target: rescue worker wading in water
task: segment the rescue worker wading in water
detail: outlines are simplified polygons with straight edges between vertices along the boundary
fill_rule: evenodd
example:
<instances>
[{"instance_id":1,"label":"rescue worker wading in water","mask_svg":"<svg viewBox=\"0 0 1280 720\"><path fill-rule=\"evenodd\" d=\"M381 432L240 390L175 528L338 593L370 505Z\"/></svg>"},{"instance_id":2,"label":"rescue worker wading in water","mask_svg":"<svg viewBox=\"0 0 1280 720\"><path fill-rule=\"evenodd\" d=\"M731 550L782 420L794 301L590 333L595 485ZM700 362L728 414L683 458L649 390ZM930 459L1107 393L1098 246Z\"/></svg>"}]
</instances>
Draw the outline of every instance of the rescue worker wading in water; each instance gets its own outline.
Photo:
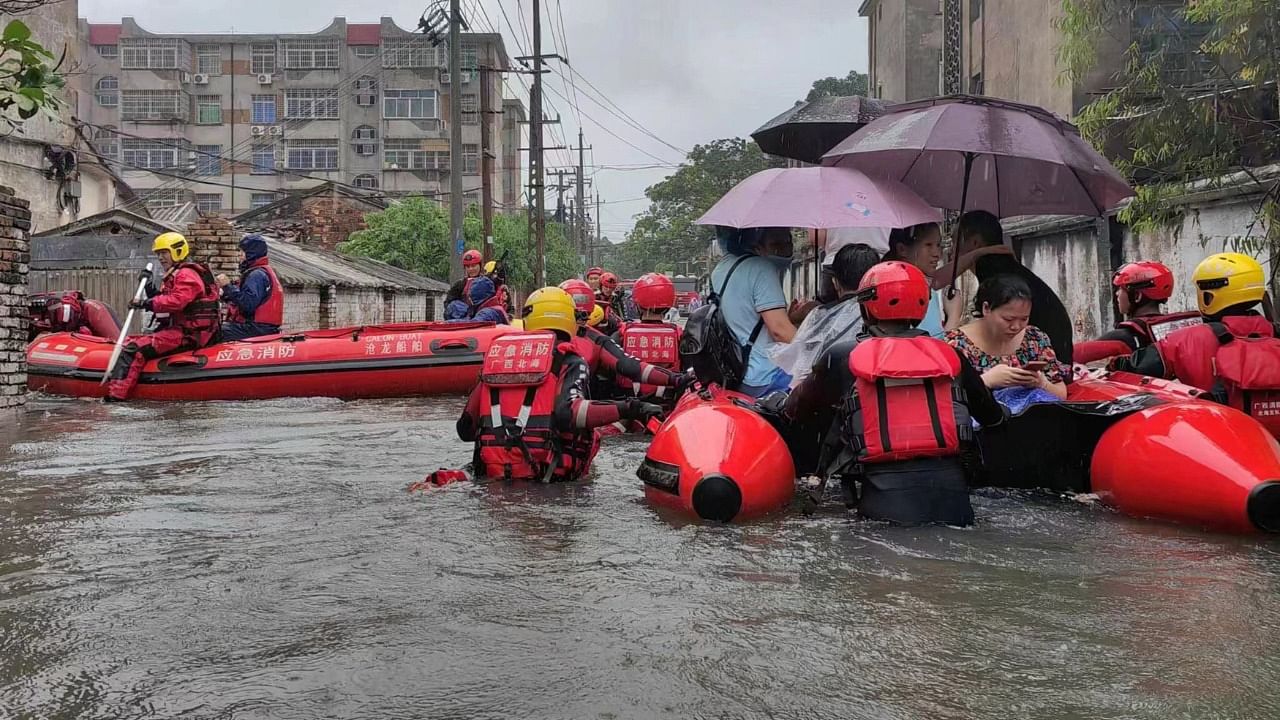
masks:
<instances>
[{"instance_id":1,"label":"rescue worker wading in water","mask_svg":"<svg viewBox=\"0 0 1280 720\"><path fill-rule=\"evenodd\" d=\"M501 336L488 349L481 372L481 378L456 426L460 439L475 443L474 474L492 479L556 481L573 481L585 476L600 442L594 428L625 420L645 421L662 413L660 407L635 400L620 402L590 401L588 391L591 370L574 349L573 339L578 331L573 300L559 288L543 288L530 295L523 309L525 331Z\"/></svg>"},{"instance_id":2,"label":"rescue worker wading in water","mask_svg":"<svg viewBox=\"0 0 1280 720\"><path fill-rule=\"evenodd\" d=\"M186 261L191 250L187 238L177 233L166 233L157 237L152 248L165 271L159 292L144 300L130 305L154 313L160 328L150 335L129 336L112 375L105 401L125 401L138 382L147 361L179 352L194 350L208 345L215 339L220 325L219 290L209 269L202 264Z\"/></svg>"},{"instance_id":3,"label":"rescue worker wading in water","mask_svg":"<svg viewBox=\"0 0 1280 720\"><path fill-rule=\"evenodd\" d=\"M681 328L665 321L664 317L675 304L676 294L672 281L666 275L651 273L638 278L632 290L632 298L641 313L641 320L623 323L613 338L625 354L674 373L680 373L679 343ZM663 387L618 377L617 383L625 396L631 396L669 406L673 406L678 394L669 387Z\"/></svg>"},{"instance_id":4,"label":"rescue worker wading in water","mask_svg":"<svg viewBox=\"0 0 1280 720\"><path fill-rule=\"evenodd\" d=\"M1117 307L1124 318L1115 328L1094 341L1082 343L1078 351L1077 362L1088 362L1110 356L1127 355L1166 337L1177 329L1202 324L1200 313L1193 311L1165 314L1160 306L1172 296L1175 282L1173 272L1162 263L1151 261L1139 261L1123 265L1114 275L1112 284L1116 289Z\"/></svg>"},{"instance_id":5,"label":"rescue worker wading in water","mask_svg":"<svg viewBox=\"0 0 1280 720\"><path fill-rule=\"evenodd\" d=\"M1212 394L1215 399L1254 416L1276 436L1280 438L1280 327L1258 312L1266 296L1264 269L1255 259L1239 253L1221 253L1205 258L1192 274L1203 324L1178 330L1161 340L1114 362L1115 369L1178 381Z\"/></svg>"},{"instance_id":6,"label":"rescue worker wading in water","mask_svg":"<svg viewBox=\"0 0 1280 720\"><path fill-rule=\"evenodd\" d=\"M973 435L971 417L986 427L1003 421L1005 414L977 372L957 349L915 328L926 315L930 299L930 285L922 271L907 262L889 261L872 267L857 287L867 334L856 340L839 343L821 355L812 372L788 397L783 415L791 420L814 412L832 418L828 451L834 462L824 462L828 475L841 476L848 503L853 506L852 480L862 483L858 511L868 518L909 525L936 523L969 526L974 520L960 454Z\"/></svg>"}]
</instances>

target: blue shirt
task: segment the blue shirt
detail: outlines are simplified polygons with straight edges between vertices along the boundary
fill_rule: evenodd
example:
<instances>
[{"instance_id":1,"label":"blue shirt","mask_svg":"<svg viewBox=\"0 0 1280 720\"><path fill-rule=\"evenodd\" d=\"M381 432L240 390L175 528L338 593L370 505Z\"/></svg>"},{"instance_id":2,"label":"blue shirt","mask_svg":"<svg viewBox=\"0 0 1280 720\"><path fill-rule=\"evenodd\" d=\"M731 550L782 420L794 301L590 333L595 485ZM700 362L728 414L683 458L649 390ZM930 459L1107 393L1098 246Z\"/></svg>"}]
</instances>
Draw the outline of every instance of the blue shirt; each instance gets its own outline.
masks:
<instances>
[{"instance_id":1,"label":"blue shirt","mask_svg":"<svg viewBox=\"0 0 1280 720\"><path fill-rule=\"evenodd\" d=\"M925 317L917 327L921 330L929 333L932 337L941 338L944 334L943 297L944 290L933 290L931 294L931 298Z\"/></svg>"},{"instance_id":2,"label":"blue shirt","mask_svg":"<svg viewBox=\"0 0 1280 720\"><path fill-rule=\"evenodd\" d=\"M272 286L268 273L260 268L255 268L250 270L248 274L243 277L240 285L230 284L223 288L222 295L223 300L237 306L245 317L252 320L254 313L265 301L272 291Z\"/></svg>"},{"instance_id":3,"label":"blue shirt","mask_svg":"<svg viewBox=\"0 0 1280 720\"><path fill-rule=\"evenodd\" d=\"M760 319L760 313L770 310L785 309L787 304L782 286L780 269L764 258L748 255L733 273L721 297L721 306L725 319L740 345L745 346ZM766 328L762 328L753 346L743 381L746 386L768 386L779 369L768 359L768 351L775 343ZM742 256L729 255L722 259L711 274L711 289L719 293L729 270Z\"/></svg>"}]
</instances>

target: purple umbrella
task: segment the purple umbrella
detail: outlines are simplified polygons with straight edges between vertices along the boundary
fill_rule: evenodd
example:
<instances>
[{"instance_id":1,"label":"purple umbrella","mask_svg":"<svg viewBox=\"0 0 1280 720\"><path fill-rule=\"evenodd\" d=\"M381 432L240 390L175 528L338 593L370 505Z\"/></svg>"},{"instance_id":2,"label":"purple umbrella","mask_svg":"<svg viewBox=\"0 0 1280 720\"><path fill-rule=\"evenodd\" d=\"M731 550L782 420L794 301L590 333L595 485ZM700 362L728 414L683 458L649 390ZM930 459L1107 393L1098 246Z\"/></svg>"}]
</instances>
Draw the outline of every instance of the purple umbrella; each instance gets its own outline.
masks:
<instances>
[{"instance_id":1,"label":"purple umbrella","mask_svg":"<svg viewBox=\"0 0 1280 720\"><path fill-rule=\"evenodd\" d=\"M702 225L720 225L738 228L761 227L832 228L851 227L904 227L941 220L941 214L900 182L872 178L856 170L845 168L809 167L764 170L749 177L733 188L696 222Z\"/></svg>"},{"instance_id":2,"label":"purple umbrella","mask_svg":"<svg viewBox=\"0 0 1280 720\"><path fill-rule=\"evenodd\" d=\"M1022 215L1080 215L1101 216L1135 193L1115 168L1081 137L1073 125L1041 108L988 98L958 95L893 106L882 116L851 135L824 156L824 165L856 168L870 174L901 181L935 206L960 211L984 209L1001 218Z\"/></svg>"}]
</instances>

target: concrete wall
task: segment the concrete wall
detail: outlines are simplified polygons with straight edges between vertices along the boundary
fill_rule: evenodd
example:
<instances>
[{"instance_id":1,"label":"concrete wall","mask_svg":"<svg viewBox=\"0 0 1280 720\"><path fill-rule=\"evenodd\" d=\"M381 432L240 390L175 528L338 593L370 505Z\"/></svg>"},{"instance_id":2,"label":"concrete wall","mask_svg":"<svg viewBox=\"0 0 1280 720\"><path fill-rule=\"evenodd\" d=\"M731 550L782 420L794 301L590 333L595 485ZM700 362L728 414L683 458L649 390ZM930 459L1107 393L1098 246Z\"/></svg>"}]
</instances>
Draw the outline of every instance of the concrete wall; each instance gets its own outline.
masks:
<instances>
[{"instance_id":1,"label":"concrete wall","mask_svg":"<svg viewBox=\"0 0 1280 720\"><path fill-rule=\"evenodd\" d=\"M940 64L942 60L943 34L943 20L938 3L933 0L906 0L905 43L906 75L906 101L937 96L942 94L940 78Z\"/></svg>"},{"instance_id":2,"label":"concrete wall","mask_svg":"<svg viewBox=\"0 0 1280 720\"><path fill-rule=\"evenodd\" d=\"M282 328L283 332L295 332L319 328L321 327L320 309L321 299L321 293L319 288L292 286L285 286L285 294L284 323Z\"/></svg>"},{"instance_id":3,"label":"concrete wall","mask_svg":"<svg viewBox=\"0 0 1280 720\"><path fill-rule=\"evenodd\" d=\"M936 0L876 0L865 5L864 10L870 25L870 89L872 94L894 103L939 95L939 66L942 44L942 24Z\"/></svg>"},{"instance_id":4,"label":"concrete wall","mask_svg":"<svg viewBox=\"0 0 1280 720\"><path fill-rule=\"evenodd\" d=\"M31 216L27 201L16 197L12 188L0 187L0 410L25 404L26 394L26 368L25 357L28 316L27 303L27 277L29 266L28 232Z\"/></svg>"}]
</instances>

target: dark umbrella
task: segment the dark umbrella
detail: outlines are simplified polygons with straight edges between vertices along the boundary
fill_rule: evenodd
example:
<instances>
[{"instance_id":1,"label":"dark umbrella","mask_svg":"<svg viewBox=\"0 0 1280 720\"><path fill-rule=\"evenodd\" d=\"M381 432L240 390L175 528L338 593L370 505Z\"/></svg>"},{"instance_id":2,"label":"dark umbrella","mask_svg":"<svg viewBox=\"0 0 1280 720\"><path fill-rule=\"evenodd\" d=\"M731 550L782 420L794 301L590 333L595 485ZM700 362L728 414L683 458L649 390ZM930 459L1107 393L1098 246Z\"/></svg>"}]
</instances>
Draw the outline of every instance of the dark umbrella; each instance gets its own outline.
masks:
<instances>
[{"instance_id":1,"label":"dark umbrella","mask_svg":"<svg viewBox=\"0 0 1280 720\"><path fill-rule=\"evenodd\" d=\"M812 164L820 163L823 155L853 133L885 112L887 104L881 101L860 96L831 96L797 104L754 132L751 136L765 153L797 160Z\"/></svg>"}]
</instances>

